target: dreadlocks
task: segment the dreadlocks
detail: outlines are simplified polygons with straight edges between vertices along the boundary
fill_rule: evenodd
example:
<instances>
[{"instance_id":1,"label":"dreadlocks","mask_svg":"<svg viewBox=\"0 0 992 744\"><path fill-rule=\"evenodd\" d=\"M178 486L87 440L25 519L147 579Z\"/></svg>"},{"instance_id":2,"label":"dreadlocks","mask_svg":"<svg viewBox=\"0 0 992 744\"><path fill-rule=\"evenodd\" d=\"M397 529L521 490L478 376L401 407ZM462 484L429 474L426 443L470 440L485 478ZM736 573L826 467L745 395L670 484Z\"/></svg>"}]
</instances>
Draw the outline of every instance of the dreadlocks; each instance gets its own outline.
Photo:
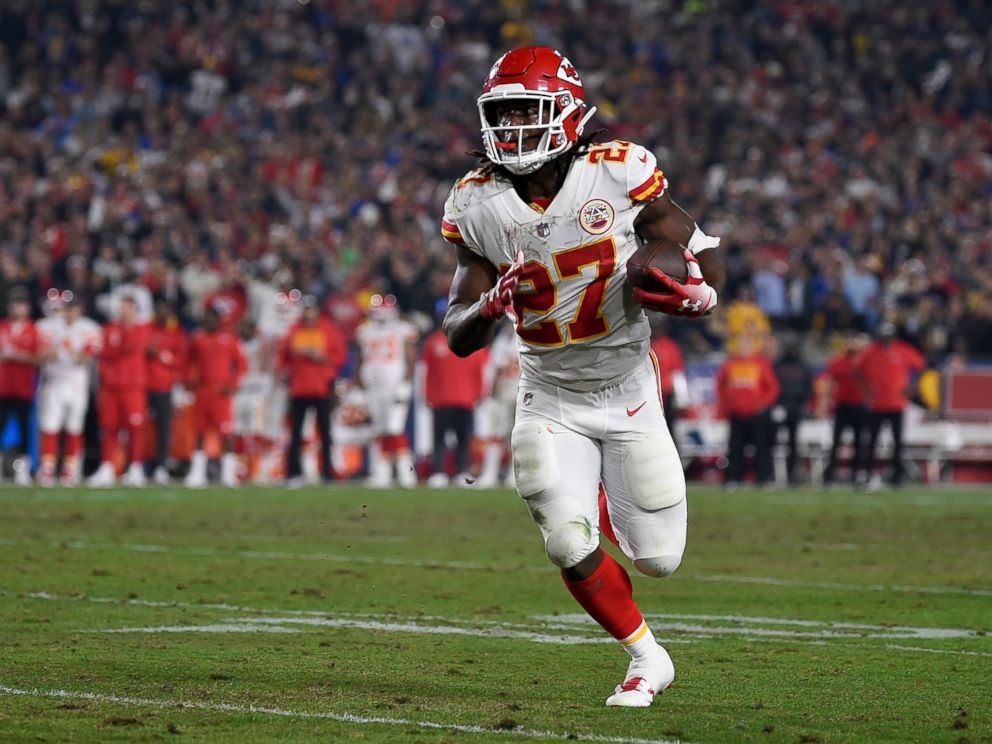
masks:
<instances>
[{"instance_id":1,"label":"dreadlocks","mask_svg":"<svg viewBox=\"0 0 992 744\"><path fill-rule=\"evenodd\" d=\"M573 147L553 162L557 162L570 164L575 159L588 154L590 146L597 143L597 138L607 130L603 127L583 135L578 139ZM482 175L502 176L511 180L516 177L504 166L491 162L482 150L474 150L466 153L477 158L480 165L479 170Z\"/></svg>"}]
</instances>

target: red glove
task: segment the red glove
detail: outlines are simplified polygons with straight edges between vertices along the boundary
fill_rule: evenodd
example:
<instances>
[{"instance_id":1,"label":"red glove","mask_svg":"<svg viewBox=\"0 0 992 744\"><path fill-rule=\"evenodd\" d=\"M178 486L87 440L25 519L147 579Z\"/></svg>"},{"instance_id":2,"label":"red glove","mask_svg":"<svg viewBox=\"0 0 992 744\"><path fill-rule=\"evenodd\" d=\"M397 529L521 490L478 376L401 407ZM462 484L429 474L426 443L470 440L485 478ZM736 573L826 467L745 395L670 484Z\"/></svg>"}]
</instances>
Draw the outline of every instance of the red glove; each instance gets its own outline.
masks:
<instances>
[{"instance_id":1,"label":"red glove","mask_svg":"<svg viewBox=\"0 0 992 744\"><path fill-rule=\"evenodd\" d=\"M647 269L648 274L659 284L669 291L651 292L638 288L633 289L633 296L644 308L668 314L697 318L707 314L717 305L717 292L704 280L698 261L687 248L684 253L688 268L688 277L684 285L671 278L653 266Z\"/></svg>"},{"instance_id":2,"label":"red glove","mask_svg":"<svg viewBox=\"0 0 992 744\"><path fill-rule=\"evenodd\" d=\"M512 296L523 269L524 260L522 251L518 251L515 259L509 268L498 280L495 286L487 292L483 293L480 298L480 314L487 319L498 319L508 315L515 320L515 314L512 307Z\"/></svg>"}]
</instances>

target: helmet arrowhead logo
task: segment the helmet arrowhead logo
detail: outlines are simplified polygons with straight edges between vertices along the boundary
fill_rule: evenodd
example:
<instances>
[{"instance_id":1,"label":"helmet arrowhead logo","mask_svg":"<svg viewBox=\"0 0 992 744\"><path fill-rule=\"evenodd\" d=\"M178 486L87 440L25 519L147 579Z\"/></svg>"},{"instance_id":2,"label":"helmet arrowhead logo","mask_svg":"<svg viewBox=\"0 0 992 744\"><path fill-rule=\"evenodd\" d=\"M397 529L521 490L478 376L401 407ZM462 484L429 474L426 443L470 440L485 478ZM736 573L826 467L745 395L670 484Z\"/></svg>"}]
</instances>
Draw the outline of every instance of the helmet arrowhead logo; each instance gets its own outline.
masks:
<instances>
[{"instance_id":1,"label":"helmet arrowhead logo","mask_svg":"<svg viewBox=\"0 0 992 744\"><path fill-rule=\"evenodd\" d=\"M557 72L557 76L561 79L576 85L581 85L581 80L579 79L577 71L567 58L563 57Z\"/></svg>"}]
</instances>

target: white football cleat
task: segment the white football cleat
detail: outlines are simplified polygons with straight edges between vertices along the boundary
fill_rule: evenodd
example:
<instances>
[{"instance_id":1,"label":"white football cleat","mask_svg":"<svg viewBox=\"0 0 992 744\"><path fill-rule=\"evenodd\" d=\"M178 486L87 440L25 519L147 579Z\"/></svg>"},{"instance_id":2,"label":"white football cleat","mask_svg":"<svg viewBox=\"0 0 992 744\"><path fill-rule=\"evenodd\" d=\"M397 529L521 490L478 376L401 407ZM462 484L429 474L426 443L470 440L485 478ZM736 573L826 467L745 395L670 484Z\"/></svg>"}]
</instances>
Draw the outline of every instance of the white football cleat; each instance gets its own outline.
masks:
<instances>
[{"instance_id":1,"label":"white football cleat","mask_svg":"<svg viewBox=\"0 0 992 744\"><path fill-rule=\"evenodd\" d=\"M109 462L103 462L94 474L90 476L86 482L89 487L100 488L108 488L114 486L116 482L116 472L113 463Z\"/></svg>"},{"instance_id":2,"label":"white football cleat","mask_svg":"<svg viewBox=\"0 0 992 744\"><path fill-rule=\"evenodd\" d=\"M427 479L426 484L429 488L447 488L449 484L449 478L447 474L442 472L438 472L433 474Z\"/></svg>"},{"instance_id":3,"label":"white football cleat","mask_svg":"<svg viewBox=\"0 0 992 744\"><path fill-rule=\"evenodd\" d=\"M143 467L139 462L132 462L124 474L121 479L121 484L128 487L144 487L147 482Z\"/></svg>"},{"instance_id":4,"label":"white football cleat","mask_svg":"<svg viewBox=\"0 0 992 744\"><path fill-rule=\"evenodd\" d=\"M39 485L46 488L56 486L56 474L54 464L46 463L39 468L37 475L37 481Z\"/></svg>"},{"instance_id":5,"label":"white football cleat","mask_svg":"<svg viewBox=\"0 0 992 744\"><path fill-rule=\"evenodd\" d=\"M656 644L658 653L651 655L649 659L631 660L624 682L616 687L613 695L607 698L606 707L650 707L656 696L671 685L675 678L675 668L670 656L662 646Z\"/></svg>"},{"instance_id":6,"label":"white football cleat","mask_svg":"<svg viewBox=\"0 0 992 744\"><path fill-rule=\"evenodd\" d=\"M26 457L21 457L13 461L12 466L14 473L14 483L19 486L29 486L33 484L33 481L30 470L30 463Z\"/></svg>"}]
</instances>

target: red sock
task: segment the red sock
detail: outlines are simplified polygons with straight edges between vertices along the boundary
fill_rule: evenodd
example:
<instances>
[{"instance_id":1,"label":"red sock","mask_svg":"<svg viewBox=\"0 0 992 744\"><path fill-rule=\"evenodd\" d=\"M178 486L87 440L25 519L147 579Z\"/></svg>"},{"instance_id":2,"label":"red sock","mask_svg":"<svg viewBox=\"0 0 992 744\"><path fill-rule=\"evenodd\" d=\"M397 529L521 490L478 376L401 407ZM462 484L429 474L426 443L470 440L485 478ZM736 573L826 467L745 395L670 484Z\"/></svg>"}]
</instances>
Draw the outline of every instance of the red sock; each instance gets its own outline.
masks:
<instances>
[{"instance_id":1,"label":"red sock","mask_svg":"<svg viewBox=\"0 0 992 744\"><path fill-rule=\"evenodd\" d=\"M83 438L81 434L70 434L72 433L66 435L65 454L67 460L78 457L82 447L82 442Z\"/></svg>"},{"instance_id":2,"label":"red sock","mask_svg":"<svg viewBox=\"0 0 992 744\"><path fill-rule=\"evenodd\" d=\"M57 456L58 440L58 434L54 433L46 433L42 432L41 437L40 448L42 461L54 462Z\"/></svg>"},{"instance_id":3,"label":"red sock","mask_svg":"<svg viewBox=\"0 0 992 744\"><path fill-rule=\"evenodd\" d=\"M128 429L129 435L129 452L130 456L129 463L143 462L145 454L144 449L144 421L139 424L129 425Z\"/></svg>"},{"instance_id":4,"label":"red sock","mask_svg":"<svg viewBox=\"0 0 992 744\"><path fill-rule=\"evenodd\" d=\"M643 622L643 617L632 596L632 586L627 572L605 551L603 561L590 577L582 581L574 582L563 576L564 583L577 602L611 635L619 640L627 638L635 632Z\"/></svg>"},{"instance_id":5,"label":"red sock","mask_svg":"<svg viewBox=\"0 0 992 744\"><path fill-rule=\"evenodd\" d=\"M600 483L599 494L599 518L601 534L608 538L613 544L619 547L619 543L609 516L605 488Z\"/></svg>"},{"instance_id":6,"label":"red sock","mask_svg":"<svg viewBox=\"0 0 992 744\"><path fill-rule=\"evenodd\" d=\"M116 430L103 429L101 441L101 462L114 462L115 460L118 443L118 436Z\"/></svg>"}]
</instances>

